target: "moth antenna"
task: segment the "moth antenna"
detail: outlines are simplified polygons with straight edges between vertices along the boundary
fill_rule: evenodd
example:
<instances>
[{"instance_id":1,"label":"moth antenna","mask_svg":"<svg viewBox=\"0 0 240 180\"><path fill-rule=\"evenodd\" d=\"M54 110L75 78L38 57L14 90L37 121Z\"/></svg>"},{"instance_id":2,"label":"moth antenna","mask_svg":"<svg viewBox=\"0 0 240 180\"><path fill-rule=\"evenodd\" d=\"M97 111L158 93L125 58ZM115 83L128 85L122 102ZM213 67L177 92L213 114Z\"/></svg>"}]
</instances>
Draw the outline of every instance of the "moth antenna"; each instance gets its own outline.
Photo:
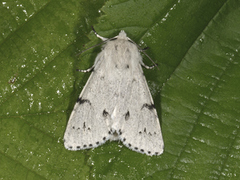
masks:
<instances>
[{"instance_id":1,"label":"moth antenna","mask_svg":"<svg viewBox=\"0 0 240 180\"><path fill-rule=\"evenodd\" d=\"M78 56L83 53L89 50L102 44L105 43L104 41L100 43L99 43L88 48L82 51L75 56Z\"/></svg>"},{"instance_id":2,"label":"moth antenna","mask_svg":"<svg viewBox=\"0 0 240 180\"><path fill-rule=\"evenodd\" d=\"M96 36L102 40L102 42L101 42L86 49L77 54L76 56L78 56L83 53L91 49L100 45L104 43L106 43L107 39L108 40L110 39L101 36L97 33L93 27L92 25L92 29Z\"/></svg>"}]
</instances>

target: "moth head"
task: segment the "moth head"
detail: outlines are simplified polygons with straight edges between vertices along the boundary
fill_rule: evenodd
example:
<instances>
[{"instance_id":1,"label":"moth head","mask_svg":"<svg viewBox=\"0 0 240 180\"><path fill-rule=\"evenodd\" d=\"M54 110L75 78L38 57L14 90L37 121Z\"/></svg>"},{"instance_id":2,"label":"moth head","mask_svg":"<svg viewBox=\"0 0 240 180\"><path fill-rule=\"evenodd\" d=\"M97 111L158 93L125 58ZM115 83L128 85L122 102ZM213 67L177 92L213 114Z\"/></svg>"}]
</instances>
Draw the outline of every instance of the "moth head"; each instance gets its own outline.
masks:
<instances>
[{"instance_id":1,"label":"moth head","mask_svg":"<svg viewBox=\"0 0 240 180\"><path fill-rule=\"evenodd\" d=\"M128 40L127 34L126 34L124 30L121 30L118 36L116 37L119 39L123 39Z\"/></svg>"}]
</instances>

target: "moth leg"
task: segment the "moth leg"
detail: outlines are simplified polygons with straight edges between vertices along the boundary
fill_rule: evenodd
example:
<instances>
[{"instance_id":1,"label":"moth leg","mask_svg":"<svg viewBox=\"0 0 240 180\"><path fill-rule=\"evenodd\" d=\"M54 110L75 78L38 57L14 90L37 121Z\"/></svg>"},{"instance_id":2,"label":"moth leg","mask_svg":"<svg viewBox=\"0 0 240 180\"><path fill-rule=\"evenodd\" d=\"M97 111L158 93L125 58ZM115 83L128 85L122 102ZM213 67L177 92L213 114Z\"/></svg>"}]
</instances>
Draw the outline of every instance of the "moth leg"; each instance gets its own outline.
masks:
<instances>
[{"instance_id":1,"label":"moth leg","mask_svg":"<svg viewBox=\"0 0 240 180\"><path fill-rule=\"evenodd\" d=\"M154 69L152 68L157 67L157 64L151 65L153 66L149 66L145 65L142 61L141 64L141 65L147 69Z\"/></svg>"},{"instance_id":2,"label":"moth leg","mask_svg":"<svg viewBox=\"0 0 240 180\"><path fill-rule=\"evenodd\" d=\"M148 49L150 48L148 47L144 48L140 50L142 52L147 50Z\"/></svg>"},{"instance_id":3,"label":"moth leg","mask_svg":"<svg viewBox=\"0 0 240 180\"><path fill-rule=\"evenodd\" d=\"M88 69L84 70L78 69L75 70L77 71L87 73L85 72L89 72L93 70L95 66L94 65Z\"/></svg>"},{"instance_id":4,"label":"moth leg","mask_svg":"<svg viewBox=\"0 0 240 180\"><path fill-rule=\"evenodd\" d=\"M147 55L145 51L149 48L147 47L145 48L140 50L140 52L141 52L146 56L152 61L154 65L152 66L148 66L143 63L142 61L141 64L141 65L145 67L147 69L154 69L152 68L157 67L159 69L157 64L148 56L148 53ZM137 47L141 48L137 45L136 43Z\"/></svg>"}]
</instances>

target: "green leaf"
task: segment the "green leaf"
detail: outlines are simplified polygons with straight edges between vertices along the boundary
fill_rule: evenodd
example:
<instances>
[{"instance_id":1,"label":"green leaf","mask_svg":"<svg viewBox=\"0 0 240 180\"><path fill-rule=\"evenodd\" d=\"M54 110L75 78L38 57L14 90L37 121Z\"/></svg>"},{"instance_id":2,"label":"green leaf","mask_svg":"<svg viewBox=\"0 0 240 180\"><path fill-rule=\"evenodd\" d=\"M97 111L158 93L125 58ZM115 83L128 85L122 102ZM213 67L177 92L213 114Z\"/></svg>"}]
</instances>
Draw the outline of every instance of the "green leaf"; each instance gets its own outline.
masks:
<instances>
[{"instance_id":1,"label":"green leaf","mask_svg":"<svg viewBox=\"0 0 240 180\"><path fill-rule=\"evenodd\" d=\"M203 0L199 1L153 0L149 1L143 0L128 1L124 0L103 1L86 1L82 0L58 1L3 1L0 5L0 25L1 29L0 44L1 61L0 92L0 179L240 179L240 162L239 150L240 138L239 132L240 112L240 87L239 83L240 75L239 67L240 59L239 50L240 32L240 2L236 0ZM149 47L147 53L159 66L159 70L144 70L159 116L165 145L165 149L163 155L150 157L131 151L119 142L109 142L95 149L73 152L65 149L62 140L68 119L78 96L90 75L76 72L76 69L87 69L92 65L100 47L89 50L78 57L75 55L100 41L91 30L92 25L101 36L112 37L118 34L121 29L125 30L130 38L143 47ZM150 61L144 56L144 63L151 65Z\"/></svg>"}]
</instances>

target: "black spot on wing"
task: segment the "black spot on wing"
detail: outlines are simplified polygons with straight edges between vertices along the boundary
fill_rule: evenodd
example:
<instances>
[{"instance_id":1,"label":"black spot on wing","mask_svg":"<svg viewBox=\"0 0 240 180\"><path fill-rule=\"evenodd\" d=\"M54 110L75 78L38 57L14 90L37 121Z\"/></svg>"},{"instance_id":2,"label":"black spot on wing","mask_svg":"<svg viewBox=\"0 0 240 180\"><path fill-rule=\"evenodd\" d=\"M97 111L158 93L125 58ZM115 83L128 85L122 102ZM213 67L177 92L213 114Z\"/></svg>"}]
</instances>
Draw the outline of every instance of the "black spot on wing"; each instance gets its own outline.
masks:
<instances>
[{"instance_id":1,"label":"black spot on wing","mask_svg":"<svg viewBox=\"0 0 240 180\"><path fill-rule=\"evenodd\" d=\"M109 114L104 108L103 113L104 118L105 117L109 116Z\"/></svg>"},{"instance_id":2,"label":"black spot on wing","mask_svg":"<svg viewBox=\"0 0 240 180\"><path fill-rule=\"evenodd\" d=\"M127 111L127 113L125 115L125 120L127 121L129 119L130 115L129 111Z\"/></svg>"},{"instance_id":3,"label":"black spot on wing","mask_svg":"<svg viewBox=\"0 0 240 180\"><path fill-rule=\"evenodd\" d=\"M142 133L148 134L146 135L152 136L154 133L154 135L158 134L154 131L152 135L152 133L147 131L146 126L143 130L143 132L141 131L139 131L140 136Z\"/></svg>"},{"instance_id":4,"label":"black spot on wing","mask_svg":"<svg viewBox=\"0 0 240 180\"><path fill-rule=\"evenodd\" d=\"M119 133L117 134L122 135L122 133L121 129L119 129Z\"/></svg>"},{"instance_id":5,"label":"black spot on wing","mask_svg":"<svg viewBox=\"0 0 240 180\"><path fill-rule=\"evenodd\" d=\"M89 103L91 105L90 101L87 99L82 99L81 97L77 99L77 103L81 104L85 103Z\"/></svg>"},{"instance_id":6,"label":"black spot on wing","mask_svg":"<svg viewBox=\"0 0 240 180\"><path fill-rule=\"evenodd\" d=\"M149 104L145 103L145 105L144 103L141 109L146 108L150 110L156 109L155 108L154 104Z\"/></svg>"}]
</instances>

